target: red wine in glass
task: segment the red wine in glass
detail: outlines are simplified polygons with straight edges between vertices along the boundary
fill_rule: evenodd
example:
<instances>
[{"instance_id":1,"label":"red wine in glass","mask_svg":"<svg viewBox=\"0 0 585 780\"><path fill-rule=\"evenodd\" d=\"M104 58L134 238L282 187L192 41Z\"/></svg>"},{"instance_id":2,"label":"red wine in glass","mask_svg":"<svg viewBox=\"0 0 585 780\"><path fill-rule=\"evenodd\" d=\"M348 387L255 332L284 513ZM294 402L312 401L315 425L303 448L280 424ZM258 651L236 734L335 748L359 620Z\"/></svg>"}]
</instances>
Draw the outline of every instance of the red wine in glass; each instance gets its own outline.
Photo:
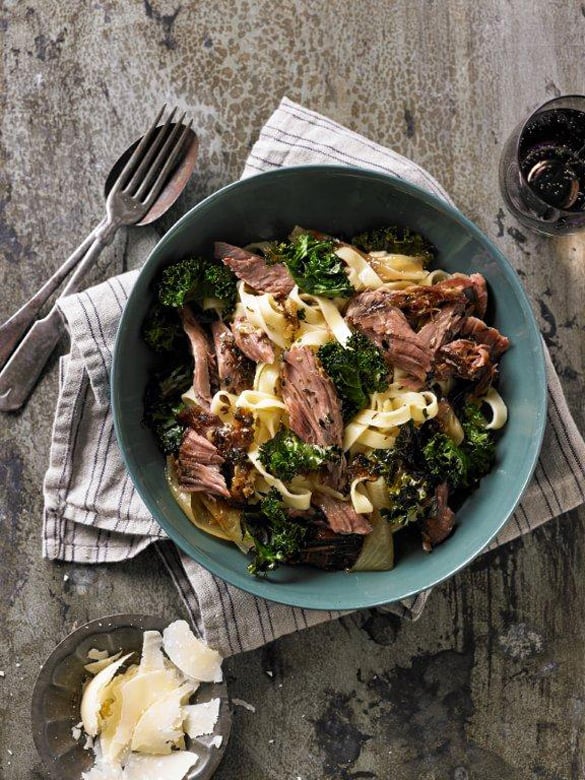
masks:
<instances>
[{"instance_id":1,"label":"red wine in glass","mask_svg":"<svg viewBox=\"0 0 585 780\"><path fill-rule=\"evenodd\" d=\"M549 235L558 235L575 232L585 227L585 96L568 96L551 100L532 113L526 121L519 126L508 140L503 152L500 164L500 184L506 205L518 220L527 227Z\"/></svg>"},{"instance_id":2,"label":"red wine in glass","mask_svg":"<svg viewBox=\"0 0 585 780\"><path fill-rule=\"evenodd\" d=\"M578 212L585 208L585 161L581 156L585 149L585 113L577 110L560 108L541 112L528 122L520 138L519 149L520 170L531 190L545 203L556 208Z\"/></svg>"}]
</instances>

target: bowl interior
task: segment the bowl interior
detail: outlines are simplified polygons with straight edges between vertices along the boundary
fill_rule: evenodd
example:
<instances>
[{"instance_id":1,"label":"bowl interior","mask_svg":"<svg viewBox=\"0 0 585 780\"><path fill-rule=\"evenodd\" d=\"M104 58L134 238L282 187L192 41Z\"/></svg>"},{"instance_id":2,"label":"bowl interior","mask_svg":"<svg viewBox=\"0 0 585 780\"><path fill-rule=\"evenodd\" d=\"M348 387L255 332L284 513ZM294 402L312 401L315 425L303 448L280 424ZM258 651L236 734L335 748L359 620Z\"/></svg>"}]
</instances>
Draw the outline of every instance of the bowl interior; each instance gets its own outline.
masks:
<instances>
[{"instance_id":1,"label":"bowl interior","mask_svg":"<svg viewBox=\"0 0 585 780\"><path fill-rule=\"evenodd\" d=\"M445 579L466 564L486 546L510 516L535 467L546 421L546 382L541 338L525 294L514 270L482 233L456 210L418 188L383 174L333 166L309 166L276 170L230 185L194 207L163 237L146 262L127 303L120 323L113 361L112 404L117 437L133 482L152 514L182 550L223 579L253 594L291 605L326 610L363 608L402 599ZM140 339L140 327L152 298L152 281L166 264L190 254L210 254L215 239L238 244L285 236L295 224L349 237L362 230L388 224L401 224L420 232L438 247L437 266L452 272L483 273L490 291L489 320L511 339L512 345L501 361L500 391L509 406L509 420L497 447L497 465L458 513L457 527L452 536L429 555L414 546L402 549L395 568L391 572L326 573L307 567L283 567L264 579L253 578L246 572L247 559L236 548L195 529L174 502L165 483L163 461L147 429L141 423L143 393L152 357Z\"/></svg>"},{"instance_id":2,"label":"bowl interior","mask_svg":"<svg viewBox=\"0 0 585 780\"><path fill-rule=\"evenodd\" d=\"M141 653L144 630L163 630L168 623L157 617L138 615L115 615L91 621L72 632L56 647L42 667L33 690L31 713L33 736L37 749L51 776L57 780L78 780L94 763L93 751L84 749L84 738L76 742L71 731L80 721L80 704L83 684L90 676L84 668L88 661L87 654L90 649L107 650L110 655L120 651ZM212 776L224 753L231 727L231 718L226 683L204 683L197 692L196 701L205 701L220 696L220 715L212 735L204 736L192 741L192 749L201 757L186 777L186 780L206 780ZM221 735L223 739L219 749L211 743L213 735Z\"/></svg>"}]
</instances>

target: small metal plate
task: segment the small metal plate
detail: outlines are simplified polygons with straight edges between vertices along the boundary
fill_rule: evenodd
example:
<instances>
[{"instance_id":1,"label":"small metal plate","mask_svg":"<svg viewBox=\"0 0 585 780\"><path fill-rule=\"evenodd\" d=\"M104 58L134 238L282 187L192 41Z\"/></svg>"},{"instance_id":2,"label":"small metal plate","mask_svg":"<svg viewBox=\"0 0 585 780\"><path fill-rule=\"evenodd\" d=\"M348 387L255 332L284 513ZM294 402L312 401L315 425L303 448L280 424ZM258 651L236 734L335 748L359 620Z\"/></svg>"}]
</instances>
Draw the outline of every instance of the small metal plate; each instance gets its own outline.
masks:
<instances>
[{"instance_id":1,"label":"small metal plate","mask_svg":"<svg viewBox=\"0 0 585 780\"><path fill-rule=\"evenodd\" d=\"M92 621L75 630L58 645L42 667L33 692L31 709L33 736L37 749L51 776L57 780L80 780L82 772L89 770L95 761L93 751L84 749L84 738L77 742L73 739L72 730L81 720L80 709L82 686L89 676L83 665L88 663L87 653L90 649L107 650L109 654L134 651L140 654L144 630L163 630L168 623L157 617L138 615L114 615ZM207 701L219 697L221 701L218 721L212 734L193 740L186 737L186 747L199 755L199 760L186 776L184 780L207 780L212 777L222 758L228 741L231 727L231 714L226 683L202 683L191 703ZM222 736L222 741L219 749L212 744L213 736Z\"/></svg>"}]
</instances>

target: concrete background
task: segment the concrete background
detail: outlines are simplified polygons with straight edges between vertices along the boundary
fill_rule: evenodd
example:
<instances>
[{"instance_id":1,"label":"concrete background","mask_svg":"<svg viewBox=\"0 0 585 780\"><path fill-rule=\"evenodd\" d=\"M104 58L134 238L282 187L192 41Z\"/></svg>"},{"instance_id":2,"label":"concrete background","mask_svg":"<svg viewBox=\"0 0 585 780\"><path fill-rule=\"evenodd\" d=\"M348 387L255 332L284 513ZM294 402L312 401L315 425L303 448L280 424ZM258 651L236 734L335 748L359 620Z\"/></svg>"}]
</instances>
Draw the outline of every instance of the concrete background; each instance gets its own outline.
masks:
<instances>
[{"instance_id":1,"label":"concrete background","mask_svg":"<svg viewBox=\"0 0 585 780\"><path fill-rule=\"evenodd\" d=\"M4 319L42 283L102 215L102 181L116 155L140 132L163 100L175 102L191 111L202 142L197 173L180 201L156 229L160 234L193 202L238 177L258 130L284 94L416 159L447 187L462 210L495 241L524 279L577 423L585 430L583 405L585 244L582 238L546 239L525 233L504 211L497 185L497 158L507 134L528 109L556 94L583 91L585 4L563 0L379 0L270 2L257 0L102 0L62 3L55 0L4 1L0 6L0 133L0 320ZM249 780L378 778L384 780L579 780L585 778L584 560L584 510L577 511L482 559L434 591L423 616L416 624L402 624L390 617L368 612L291 636L225 663L232 695L256 705L256 713L236 706L232 736L217 780ZM24 412L0 417L0 670L0 779L27 780L45 777L30 736L28 704L39 664L73 625L106 613L141 610L173 618L184 609L156 556L148 552L124 565L90 568L45 562L40 551L41 485L47 462L57 381L55 358ZM141 229L130 229L100 258L94 280L142 262Z\"/></svg>"}]
</instances>

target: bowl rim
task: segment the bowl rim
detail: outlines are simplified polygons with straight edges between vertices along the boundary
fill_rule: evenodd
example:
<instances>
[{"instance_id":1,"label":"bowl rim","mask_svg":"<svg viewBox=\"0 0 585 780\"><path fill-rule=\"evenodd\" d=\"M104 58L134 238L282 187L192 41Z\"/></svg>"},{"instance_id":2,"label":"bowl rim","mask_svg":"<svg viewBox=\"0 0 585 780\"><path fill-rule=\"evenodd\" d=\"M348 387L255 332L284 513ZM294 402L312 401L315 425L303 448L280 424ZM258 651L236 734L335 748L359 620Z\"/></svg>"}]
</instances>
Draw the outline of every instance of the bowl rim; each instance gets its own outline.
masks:
<instances>
[{"instance_id":1,"label":"bowl rim","mask_svg":"<svg viewBox=\"0 0 585 780\"><path fill-rule=\"evenodd\" d=\"M510 262L481 230L457 208L447 201L412 183L391 174L354 166L311 164L277 168L235 181L221 188L194 205L162 236L150 252L139 272L141 276L160 252L192 217L194 213L207 208L232 190L254 185L259 179L275 180L302 175L336 175L365 178L389 184L399 190L420 200L469 232L477 243L498 261L509 283L513 287L524 317L532 332L539 336L532 345L535 365L534 383L538 392L538 415L531 441L533 445L531 456L527 461L524 478L515 491L515 495L496 527L492 527L479 548L465 554L444 573L431 577L423 586L407 587L390 601L382 595L367 594L359 598L344 598L342 602L333 595L318 605L307 603L307 599L288 588L286 583L251 576L243 584L241 575L216 560L199 548L194 556L192 549L181 533L170 524L161 524L157 504L136 478L121 420L116 390L117 384L118 365L121 360L120 347L134 287L131 292L120 319L112 355L111 376L111 405L115 433L124 463L138 493L156 521L185 554L213 574L229 584L265 600L309 610L351 610L371 608L398 602L416 595L445 581L466 567L483 552L511 517L531 480L538 461L546 427L548 399L545 356L542 338L526 292L516 272ZM204 534L201 530L193 526L194 533ZM387 575L392 572L374 572L373 574Z\"/></svg>"}]
</instances>

